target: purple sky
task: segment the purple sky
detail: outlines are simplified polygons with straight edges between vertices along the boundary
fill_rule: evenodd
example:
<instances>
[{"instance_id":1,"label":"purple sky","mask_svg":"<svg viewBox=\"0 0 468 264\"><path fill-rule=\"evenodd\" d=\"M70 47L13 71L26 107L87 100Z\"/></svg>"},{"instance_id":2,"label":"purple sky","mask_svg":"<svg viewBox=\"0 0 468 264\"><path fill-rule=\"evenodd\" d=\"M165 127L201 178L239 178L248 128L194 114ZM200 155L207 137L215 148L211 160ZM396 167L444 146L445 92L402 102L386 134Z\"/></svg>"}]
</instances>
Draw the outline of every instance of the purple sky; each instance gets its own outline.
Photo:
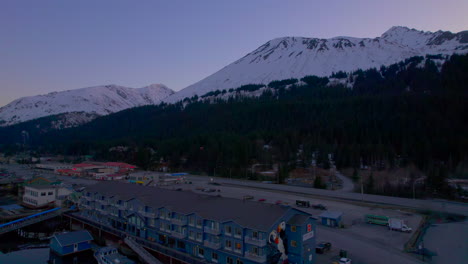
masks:
<instances>
[{"instance_id":1,"label":"purple sky","mask_svg":"<svg viewBox=\"0 0 468 264\"><path fill-rule=\"evenodd\" d=\"M312 1L286 0L239 0L233 1L211 0L189 1L170 0L160 1L81 0L77 1L50 0L5 0L0 2L0 107L20 97L105 84L116 84L132 87L141 87L154 83L162 83L174 90L179 90L211 74L248 53L269 40L277 37L296 36L327 38L337 36L372 37L379 36L393 25L401 25L428 31L446 30L457 32L468 29L468 0L358 0L354 1L336 0Z\"/></svg>"}]
</instances>

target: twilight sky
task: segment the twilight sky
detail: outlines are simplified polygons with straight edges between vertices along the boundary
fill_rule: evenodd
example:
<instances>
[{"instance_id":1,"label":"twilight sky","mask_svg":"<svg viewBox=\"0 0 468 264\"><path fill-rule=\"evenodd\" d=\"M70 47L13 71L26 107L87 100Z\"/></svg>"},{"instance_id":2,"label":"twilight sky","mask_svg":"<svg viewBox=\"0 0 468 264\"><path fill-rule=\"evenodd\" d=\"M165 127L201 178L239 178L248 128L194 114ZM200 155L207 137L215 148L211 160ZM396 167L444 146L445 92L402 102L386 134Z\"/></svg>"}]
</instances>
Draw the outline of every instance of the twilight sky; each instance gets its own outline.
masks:
<instances>
[{"instance_id":1,"label":"twilight sky","mask_svg":"<svg viewBox=\"0 0 468 264\"><path fill-rule=\"evenodd\" d=\"M141 87L154 83L162 83L176 91L204 78L255 49L269 40L277 37L294 36L329 38L336 36L372 37L379 36L393 25L400 25L427 31L446 30L456 32L468 29L468 0L357 0L353 1L337 0L235 0L166 1L152 0L127 1L119 0L84 0L74 1L52 0L1 0L0 5L0 107L20 97L105 84L115 84L132 87Z\"/></svg>"}]
</instances>

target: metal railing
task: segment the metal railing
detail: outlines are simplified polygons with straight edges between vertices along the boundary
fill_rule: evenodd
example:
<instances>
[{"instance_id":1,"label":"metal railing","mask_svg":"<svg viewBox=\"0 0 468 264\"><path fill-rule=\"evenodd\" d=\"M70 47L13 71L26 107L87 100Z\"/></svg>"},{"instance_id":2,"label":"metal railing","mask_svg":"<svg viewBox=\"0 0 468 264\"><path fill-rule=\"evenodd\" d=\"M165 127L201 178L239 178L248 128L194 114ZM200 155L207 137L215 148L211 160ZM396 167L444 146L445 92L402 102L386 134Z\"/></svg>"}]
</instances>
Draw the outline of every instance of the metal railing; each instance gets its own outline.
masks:
<instances>
[{"instance_id":1,"label":"metal railing","mask_svg":"<svg viewBox=\"0 0 468 264\"><path fill-rule=\"evenodd\" d=\"M201 260L190 255L179 251L174 249L169 248L154 242L151 242L145 239L133 236L125 232L103 224L92 221L84 217L78 215L72 214L66 214L66 216L71 218L85 223L89 225L94 227L99 228L109 233L113 234L122 238L129 237L142 246L158 252L165 255L187 263L194 264L207 264L208 262Z\"/></svg>"},{"instance_id":2,"label":"metal railing","mask_svg":"<svg viewBox=\"0 0 468 264\"><path fill-rule=\"evenodd\" d=\"M183 219L173 218L172 217L171 221L173 224L180 225L187 225L187 220L185 219L181 220Z\"/></svg>"},{"instance_id":3,"label":"metal railing","mask_svg":"<svg viewBox=\"0 0 468 264\"><path fill-rule=\"evenodd\" d=\"M245 254L245 258L246 258L255 262L263 263L266 262L266 258L267 259L265 255L258 255L254 253L250 252L246 252Z\"/></svg>"},{"instance_id":4,"label":"metal railing","mask_svg":"<svg viewBox=\"0 0 468 264\"><path fill-rule=\"evenodd\" d=\"M220 235L221 231L220 233L220 229L217 229L205 226L204 228L204 232L209 234L216 235Z\"/></svg>"},{"instance_id":5,"label":"metal railing","mask_svg":"<svg viewBox=\"0 0 468 264\"><path fill-rule=\"evenodd\" d=\"M17 229L21 228L52 218L57 216L68 210L69 209L55 208L50 210L49 210L32 215L19 219L6 223L0 225L0 235L6 233L13 231Z\"/></svg>"},{"instance_id":6,"label":"metal railing","mask_svg":"<svg viewBox=\"0 0 468 264\"><path fill-rule=\"evenodd\" d=\"M141 246L137 243L131 238L130 237L126 237L124 240L127 245L134 251L143 259L145 263L150 264L163 264Z\"/></svg>"},{"instance_id":7,"label":"metal railing","mask_svg":"<svg viewBox=\"0 0 468 264\"><path fill-rule=\"evenodd\" d=\"M251 244L262 247L265 246L266 246L266 239L256 238L248 236L247 235L244 239L244 242L250 244Z\"/></svg>"},{"instance_id":8,"label":"metal railing","mask_svg":"<svg viewBox=\"0 0 468 264\"><path fill-rule=\"evenodd\" d=\"M205 240L203 244L204 246L209 248L214 249L216 250L221 248L221 243L219 242L215 242L207 240Z\"/></svg>"}]
</instances>

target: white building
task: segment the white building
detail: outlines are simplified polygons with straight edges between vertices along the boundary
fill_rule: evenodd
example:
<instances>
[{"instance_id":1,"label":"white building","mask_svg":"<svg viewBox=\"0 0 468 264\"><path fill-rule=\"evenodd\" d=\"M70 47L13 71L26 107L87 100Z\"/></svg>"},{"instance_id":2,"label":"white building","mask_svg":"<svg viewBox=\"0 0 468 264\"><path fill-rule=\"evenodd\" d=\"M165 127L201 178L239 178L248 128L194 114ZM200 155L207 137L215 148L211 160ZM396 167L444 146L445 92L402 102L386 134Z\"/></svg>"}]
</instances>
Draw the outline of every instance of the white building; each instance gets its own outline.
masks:
<instances>
[{"instance_id":1,"label":"white building","mask_svg":"<svg viewBox=\"0 0 468 264\"><path fill-rule=\"evenodd\" d=\"M54 186L48 185L36 185L34 186L25 186L23 197L23 204L28 207L35 208L45 207L54 204L61 207L63 201L65 201L68 196L73 192L65 187Z\"/></svg>"},{"instance_id":2,"label":"white building","mask_svg":"<svg viewBox=\"0 0 468 264\"><path fill-rule=\"evenodd\" d=\"M41 164L37 164L35 165L36 169L50 170L51 171L57 172L57 170L62 169L70 169L71 167L71 165L62 163L43 163Z\"/></svg>"}]
</instances>

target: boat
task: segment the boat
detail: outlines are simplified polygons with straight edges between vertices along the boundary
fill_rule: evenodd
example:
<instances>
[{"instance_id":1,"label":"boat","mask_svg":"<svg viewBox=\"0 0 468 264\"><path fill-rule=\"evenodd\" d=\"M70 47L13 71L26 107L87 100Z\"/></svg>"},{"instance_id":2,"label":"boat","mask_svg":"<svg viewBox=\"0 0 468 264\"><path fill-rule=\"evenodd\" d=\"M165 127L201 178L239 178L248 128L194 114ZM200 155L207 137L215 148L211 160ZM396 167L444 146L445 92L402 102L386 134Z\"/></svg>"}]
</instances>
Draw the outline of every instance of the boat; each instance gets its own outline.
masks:
<instances>
[{"instance_id":1,"label":"boat","mask_svg":"<svg viewBox=\"0 0 468 264\"><path fill-rule=\"evenodd\" d=\"M95 250L94 256L98 263L101 264L136 264L136 263L125 256L121 255L118 251L117 248L111 247L102 247L104 248L99 248Z\"/></svg>"}]
</instances>

